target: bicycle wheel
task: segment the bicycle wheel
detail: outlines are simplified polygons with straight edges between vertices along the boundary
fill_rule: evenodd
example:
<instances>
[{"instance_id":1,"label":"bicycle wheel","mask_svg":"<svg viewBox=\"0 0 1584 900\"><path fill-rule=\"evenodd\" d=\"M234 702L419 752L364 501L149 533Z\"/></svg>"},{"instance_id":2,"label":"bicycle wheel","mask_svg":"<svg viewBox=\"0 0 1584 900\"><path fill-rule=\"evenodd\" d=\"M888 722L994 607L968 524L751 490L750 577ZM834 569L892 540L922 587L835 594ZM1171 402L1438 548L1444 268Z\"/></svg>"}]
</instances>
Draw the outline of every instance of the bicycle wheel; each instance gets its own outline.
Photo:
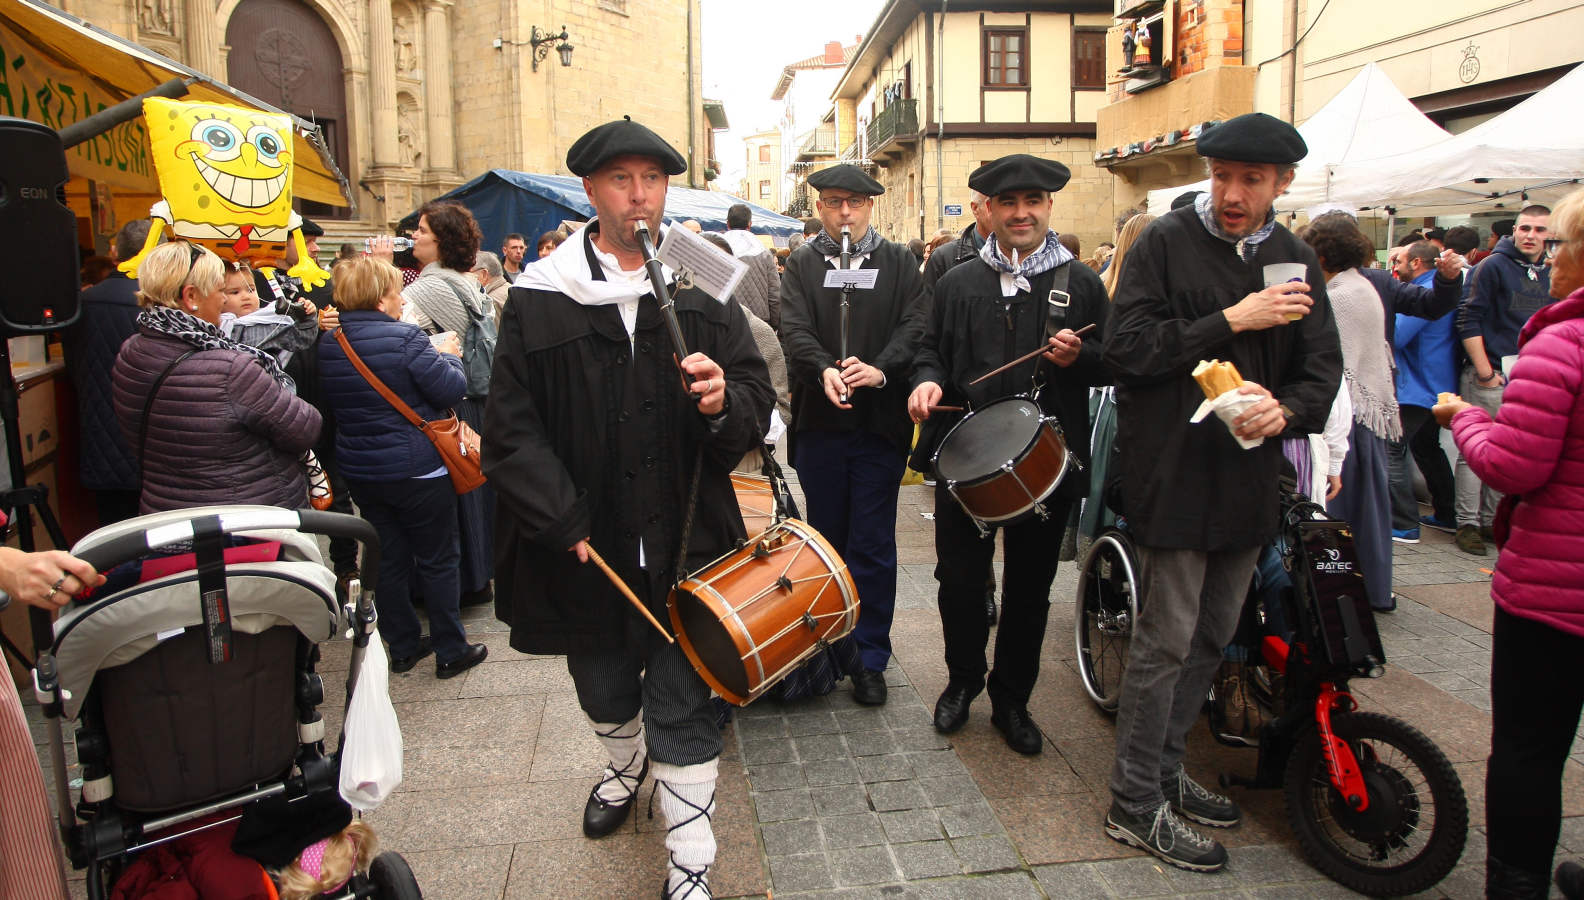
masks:
<instances>
[{"instance_id":1,"label":"bicycle wheel","mask_svg":"<svg viewBox=\"0 0 1584 900\"><path fill-rule=\"evenodd\" d=\"M1107 530L1090 545L1079 570L1077 609L1075 615L1075 638L1077 665L1086 692L1101 709L1110 712L1116 709L1141 596L1140 569L1129 539L1119 531Z\"/></svg>"},{"instance_id":2,"label":"bicycle wheel","mask_svg":"<svg viewBox=\"0 0 1584 900\"><path fill-rule=\"evenodd\" d=\"M1428 737L1403 721L1384 715L1358 712L1332 715L1332 726L1337 736L1347 743L1359 763L1368 794L1368 806L1362 813L1349 807L1331 783L1315 726L1310 725L1301 735L1288 762L1284 783L1288 817L1306 857L1317 869L1340 884L1370 896L1396 896L1416 893L1436 885L1455 865L1463 850L1468 824L1467 801L1459 778L1448 759Z\"/></svg>"}]
</instances>

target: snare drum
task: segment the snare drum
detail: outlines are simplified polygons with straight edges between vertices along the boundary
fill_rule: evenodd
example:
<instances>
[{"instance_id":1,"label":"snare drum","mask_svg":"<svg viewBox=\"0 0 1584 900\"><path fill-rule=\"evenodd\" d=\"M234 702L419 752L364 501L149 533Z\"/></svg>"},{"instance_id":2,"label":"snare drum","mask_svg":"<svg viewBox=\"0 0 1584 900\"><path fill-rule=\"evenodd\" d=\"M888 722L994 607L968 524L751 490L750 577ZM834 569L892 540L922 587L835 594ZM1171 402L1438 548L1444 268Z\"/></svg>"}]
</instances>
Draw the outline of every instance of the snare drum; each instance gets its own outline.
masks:
<instances>
[{"instance_id":1,"label":"snare drum","mask_svg":"<svg viewBox=\"0 0 1584 900\"><path fill-rule=\"evenodd\" d=\"M1010 397L992 402L968 414L945 435L932 460L937 476L985 535L989 525L1008 524L1033 515L1046 516L1045 502L1071 468L1082 466L1068 450L1054 417L1044 416L1038 405L1026 397Z\"/></svg>"},{"instance_id":2,"label":"snare drum","mask_svg":"<svg viewBox=\"0 0 1584 900\"><path fill-rule=\"evenodd\" d=\"M841 557L818 532L799 520L787 519L693 574L674 589L667 600L670 620L680 645L698 673L723 699L740 706L750 703L828 643L851 632L859 616L857 591Z\"/></svg>"},{"instance_id":3,"label":"snare drum","mask_svg":"<svg viewBox=\"0 0 1584 900\"><path fill-rule=\"evenodd\" d=\"M764 532L774 522L776 513L776 498L769 478L765 476L733 472L730 477L747 535L751 537Z\"/></svg>"}]
</instances>

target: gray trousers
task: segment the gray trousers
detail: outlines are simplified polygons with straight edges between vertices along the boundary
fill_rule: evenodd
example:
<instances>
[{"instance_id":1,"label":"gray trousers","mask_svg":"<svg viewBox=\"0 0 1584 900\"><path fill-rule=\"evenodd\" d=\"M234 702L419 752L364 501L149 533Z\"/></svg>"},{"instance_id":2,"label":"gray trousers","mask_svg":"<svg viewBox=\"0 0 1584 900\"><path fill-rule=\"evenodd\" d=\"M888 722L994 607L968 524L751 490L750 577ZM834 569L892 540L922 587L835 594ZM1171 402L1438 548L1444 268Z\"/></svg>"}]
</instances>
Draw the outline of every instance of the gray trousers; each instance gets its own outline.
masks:
<instances>
[{"instance_id":1,"label":"gray trousers","mask_svg":"<svg viewBox=\"0 0 1584 900\"><path fill-rule=\"evenodd\" d=\"M608 650L568 654L567 664L582 710L595 723L624 723L642 711L648 752L653 761L680 766L702 764L719 756L724 746L711 701L710 689L692 667L679 644L668 644L645 623L642 632L628 635L628 640Z\"/></svg>"},{"instance_id":2,"label":"gray trousers","mask_svg":"<svg viewBox=\"0 0 1584 900\"><path fill-rule=\"evenodd\" d=\"M1202 709L1207 689L1222 658L1222 650L1234 635L1261 547L1213 552L1142 547L1138 548L1143 574L1145 601L1135 625L1118 708L1115 763L1110 786L1115 800L1133 815L1149 812L1164 802L1159 782L1178 767L1185 753L1187 735Z\"/></svg>"},{"instance_id":3,"label":"gray trousers","mask_svg":"<svg viewBox=\"0 0 1584 900\"><path fill-rule=\"evenodd\" d=\"M1460 451L1455 466L1456 516L1458 525L1488 526L1493 522L1495 511L1501 497L1500 493L1484 485L1468 465ZM1473 367L1466 366L1461 377L1461 396L1468 402L1485 410L1495 417L1502 401L1505 383L1494 388L1482 387L1477 383Z\"/></svg>"}]
</instances>

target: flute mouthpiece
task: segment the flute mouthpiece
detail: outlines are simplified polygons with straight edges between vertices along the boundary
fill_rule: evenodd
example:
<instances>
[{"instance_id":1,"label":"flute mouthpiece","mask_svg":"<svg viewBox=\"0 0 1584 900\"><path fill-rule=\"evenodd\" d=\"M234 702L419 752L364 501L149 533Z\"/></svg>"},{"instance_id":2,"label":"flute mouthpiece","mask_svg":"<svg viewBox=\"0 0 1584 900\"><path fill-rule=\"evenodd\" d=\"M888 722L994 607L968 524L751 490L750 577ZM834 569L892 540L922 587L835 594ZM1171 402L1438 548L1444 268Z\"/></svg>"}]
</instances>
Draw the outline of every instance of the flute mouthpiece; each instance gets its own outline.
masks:
<instances>
[{"instance_id":1,"label":"flute mouthpiece","mask_svg":"<svg viewBox=\"0 0 1584 900\"><path fill-rule=\"evenodd\" d=\"M641 220L634 223L634 228L635 234L646 239L650 236L650 231L647 222Z\"/></svg>"}]
</instances>

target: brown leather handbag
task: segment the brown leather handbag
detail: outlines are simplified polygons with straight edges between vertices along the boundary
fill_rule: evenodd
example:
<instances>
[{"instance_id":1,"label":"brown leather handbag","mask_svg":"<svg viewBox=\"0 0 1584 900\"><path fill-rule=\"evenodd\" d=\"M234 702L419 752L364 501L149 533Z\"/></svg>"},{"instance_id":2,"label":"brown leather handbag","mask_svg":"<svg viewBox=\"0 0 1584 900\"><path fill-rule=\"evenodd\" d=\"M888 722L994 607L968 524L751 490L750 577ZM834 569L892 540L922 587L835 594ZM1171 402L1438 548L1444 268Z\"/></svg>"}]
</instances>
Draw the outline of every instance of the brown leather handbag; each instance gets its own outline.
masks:
<instances>
[{"instance_id":1,"label":"brown leather handbag","mask_svg":"<svg viewBox=\"0 0 1584 900\"><path fill-rule=\"evenodd\" d=\"M335 331L335 337L349 360L374 389L406 419L421 430L437 449L449 473L456 493L466 494L485 484L486 480L481 468L480 437L474 429L460 420L454 411L447 418L427 421L422 419L372 372L355 352L339 326Z\"/></svg>"}]
</instances>

